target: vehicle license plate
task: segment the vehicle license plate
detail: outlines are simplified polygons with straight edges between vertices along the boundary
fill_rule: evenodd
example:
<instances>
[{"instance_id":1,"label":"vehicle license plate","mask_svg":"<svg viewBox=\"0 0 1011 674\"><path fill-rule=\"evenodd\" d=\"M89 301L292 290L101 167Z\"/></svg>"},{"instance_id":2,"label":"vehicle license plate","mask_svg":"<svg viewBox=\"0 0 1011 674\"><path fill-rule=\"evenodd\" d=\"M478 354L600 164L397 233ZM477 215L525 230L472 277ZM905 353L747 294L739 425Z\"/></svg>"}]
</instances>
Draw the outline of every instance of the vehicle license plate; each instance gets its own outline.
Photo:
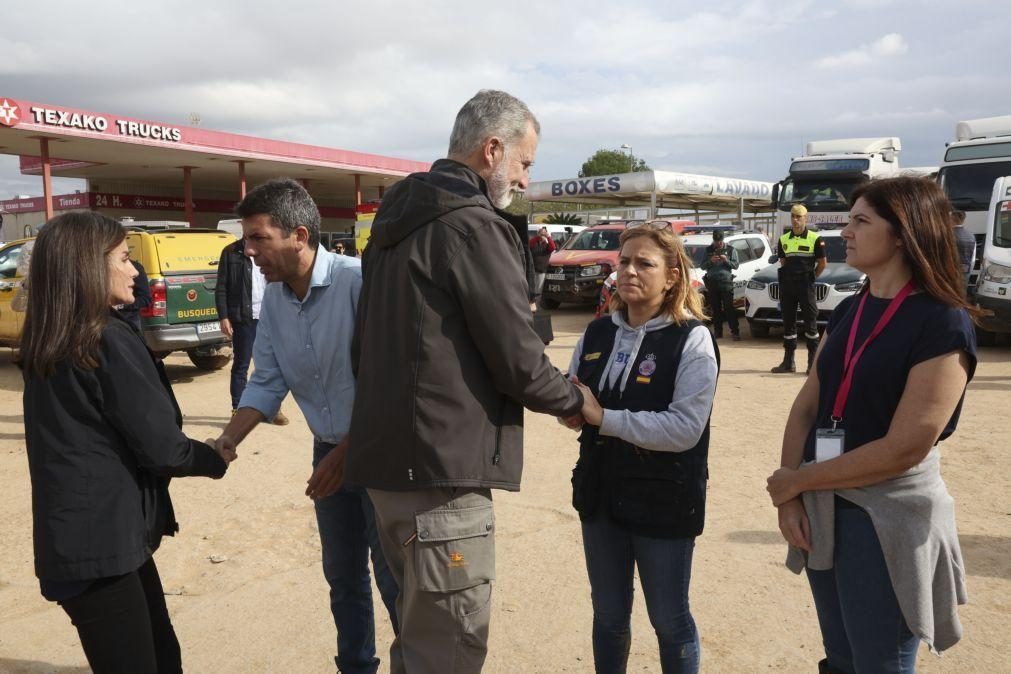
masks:
<instances>
[{"instance_id":1,"label":"vehicle license plate","mask_svg":"<svg viewBox=\"0 0 1011 674\"><path fill-rule=\"evenodd\" d=\"M554 284L549 284L547 289L551 292L560 292L562 291L562 287L560 285Z\"/></svg>"},{"instance_id":2,"label":"vehicle license plate","mask_svg":"<svg viewBox=\"0 0 1011 674\"><path fill-rule=\"evenodd\" d=\"M219 330L219 323L215 322L209 322L205 323L201 323L197 325L198 334L204 334L211 333L215 332Z\"/></svg>"},{"instance_id":3,"label":"vehicle license plate","mask_svg":"<svg viewBox=\"0 0 1011 674\"><path fill-rule=\"evenodd\" d=\"M550 273L546 275L546 279L551 280L565 280L565 273Z\"/></svg>"}]
</instances>

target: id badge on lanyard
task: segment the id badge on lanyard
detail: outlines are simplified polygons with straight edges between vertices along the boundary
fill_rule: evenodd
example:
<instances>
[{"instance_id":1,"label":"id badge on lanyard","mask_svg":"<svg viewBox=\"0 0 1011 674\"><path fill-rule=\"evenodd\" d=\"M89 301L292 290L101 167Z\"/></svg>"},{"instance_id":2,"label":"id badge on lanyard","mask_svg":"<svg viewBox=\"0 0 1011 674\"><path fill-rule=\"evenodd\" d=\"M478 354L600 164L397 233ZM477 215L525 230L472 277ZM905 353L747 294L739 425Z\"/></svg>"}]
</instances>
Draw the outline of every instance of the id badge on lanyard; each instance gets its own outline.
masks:
<instances>
[{"instance_id":1,"label":"id badge on lanyard","mask_svg":"<svg viewBox=\"0 0 1011 674\"><path fill-rule=\"evenodd\" d=\"M853 375L856 364L869 344L881 333L894 316L903 302L913 290L913 282L910 280L891 301L874 328L855 353L853 352L858 327L867 296L866 291L862 296L849 332L843 363L843 377L836 395L831 418L832 428L816 428L815 461L820 462L831 460L842 455L845 448L845 429L840 427L852 384Z\"/></svg>"}]
</instances>

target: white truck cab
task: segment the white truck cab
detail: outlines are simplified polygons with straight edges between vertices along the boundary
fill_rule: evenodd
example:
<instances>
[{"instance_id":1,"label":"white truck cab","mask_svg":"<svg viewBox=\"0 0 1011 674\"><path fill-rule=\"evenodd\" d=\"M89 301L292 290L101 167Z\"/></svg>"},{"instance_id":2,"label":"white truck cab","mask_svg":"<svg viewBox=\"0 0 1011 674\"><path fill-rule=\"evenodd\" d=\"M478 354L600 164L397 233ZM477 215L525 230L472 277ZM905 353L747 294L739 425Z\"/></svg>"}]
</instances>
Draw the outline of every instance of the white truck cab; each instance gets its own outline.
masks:
<instances>
[{"instance_id":1,"label":"white truck cab","mask_svg":"<svg viewBox=\"0 0 1011 674\"><path fill-rule=\"evenodd\" d=\"M774 242L790 225L790 209L797 204L804 205L808 211L808 225L813 226L843 227L848 220L850 194L859 185L873 178L890 177L900 174L898 155L901 150L900 138L895 137L861 138L813 141L806 144L804 156L792 158L788 176L773 189L773 200L777 206L775 231L770 237Z\"/></svg>"},{"instance_id":2,"label":"white truck cab","mask_svg":"<svg viewBox=\"0 0 1011 674\"><path fill-rule=\"evenodd\" d=\"M990 213L992 192L996 179L1011 175L1011 115L957 122L955 140L947 144L937 178L953 207L966 213L964 227L977 238L977 250L982 249L988 229L992 228L993 220ZM978 279L979 266L971 272L969 287L975 289Z\"/></svg>"},{"instance_id":3,"label":"white truck cab","mask_svg":"<svg viewBox=\"0 0 1011 674\"><path fill-rule=\"evenodd\" d=\"M987 217L987 226L978 282L975 299L979 306L993 314L982 318L979 340L983 345L994 342L995 333L1011 333L1011 175L995 179Z\"/></svg>"}]
</instances>

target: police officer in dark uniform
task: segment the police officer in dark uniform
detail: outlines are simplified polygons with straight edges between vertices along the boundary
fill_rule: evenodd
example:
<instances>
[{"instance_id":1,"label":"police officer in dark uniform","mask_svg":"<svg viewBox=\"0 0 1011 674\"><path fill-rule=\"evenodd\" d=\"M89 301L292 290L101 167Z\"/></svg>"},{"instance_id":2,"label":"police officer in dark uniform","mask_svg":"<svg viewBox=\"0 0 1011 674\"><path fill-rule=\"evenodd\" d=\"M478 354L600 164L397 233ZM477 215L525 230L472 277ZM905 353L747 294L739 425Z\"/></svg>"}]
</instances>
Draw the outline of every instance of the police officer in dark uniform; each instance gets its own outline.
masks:
<instances>
[{"instance_id":1,"label":"police officer in dark uniform","mask_svg":"<svg viewBox=\"0 0 1011 674\"><path fill-rule=\"evenodd\" d=\"M826 265L824 243L817 234L806 227L807 208L797 203L791 210L791 229L780 237L778 246L780 301L782 310L784 330L784 358L782 363L772 369L772 373L791 373L796 371L795 356L797 345L797 309L800 308L808 351L807 371L809 372L818 346L817 311L814 284L815 280L823 271Z\"/></svg>"}]
</instances>

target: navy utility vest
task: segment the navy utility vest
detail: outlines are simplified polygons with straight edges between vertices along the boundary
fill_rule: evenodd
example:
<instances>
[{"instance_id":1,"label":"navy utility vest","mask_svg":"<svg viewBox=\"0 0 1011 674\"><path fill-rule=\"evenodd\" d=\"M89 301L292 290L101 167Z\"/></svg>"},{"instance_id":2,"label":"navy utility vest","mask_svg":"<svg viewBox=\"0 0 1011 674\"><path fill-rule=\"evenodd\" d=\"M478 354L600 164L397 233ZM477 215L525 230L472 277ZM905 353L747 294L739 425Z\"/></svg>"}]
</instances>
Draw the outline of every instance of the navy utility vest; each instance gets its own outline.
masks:
<instances>
[{"instance_id":1,"label":"navy utility vest","mask_svg":"<svg viewBox=\"0 0 1011 674\"><path fill-rule=\"evenodd\" d=\"M698 536L703 532L708 471L707 463L710 428L709 420L697 444L689 450L681 452L649 451L618 438L599 435L597 426L585 425L580 436L579 459L573 471L573 504L582 521L606 515L630 533L657 538L681 538ZM627 371L617 379L613 390L608 386L598 393L598 385L613 348L617 327L608 316L590 323L585 333L581 360L577 372L579 379L594 392L604 409L661 412L667 410L673 397L677 370L689 332L702 323L694 319L682 325L674 324L645 335L635 361L627 365L631 370L623 396L618 391Z\"/></svg>"}]
</instances>

